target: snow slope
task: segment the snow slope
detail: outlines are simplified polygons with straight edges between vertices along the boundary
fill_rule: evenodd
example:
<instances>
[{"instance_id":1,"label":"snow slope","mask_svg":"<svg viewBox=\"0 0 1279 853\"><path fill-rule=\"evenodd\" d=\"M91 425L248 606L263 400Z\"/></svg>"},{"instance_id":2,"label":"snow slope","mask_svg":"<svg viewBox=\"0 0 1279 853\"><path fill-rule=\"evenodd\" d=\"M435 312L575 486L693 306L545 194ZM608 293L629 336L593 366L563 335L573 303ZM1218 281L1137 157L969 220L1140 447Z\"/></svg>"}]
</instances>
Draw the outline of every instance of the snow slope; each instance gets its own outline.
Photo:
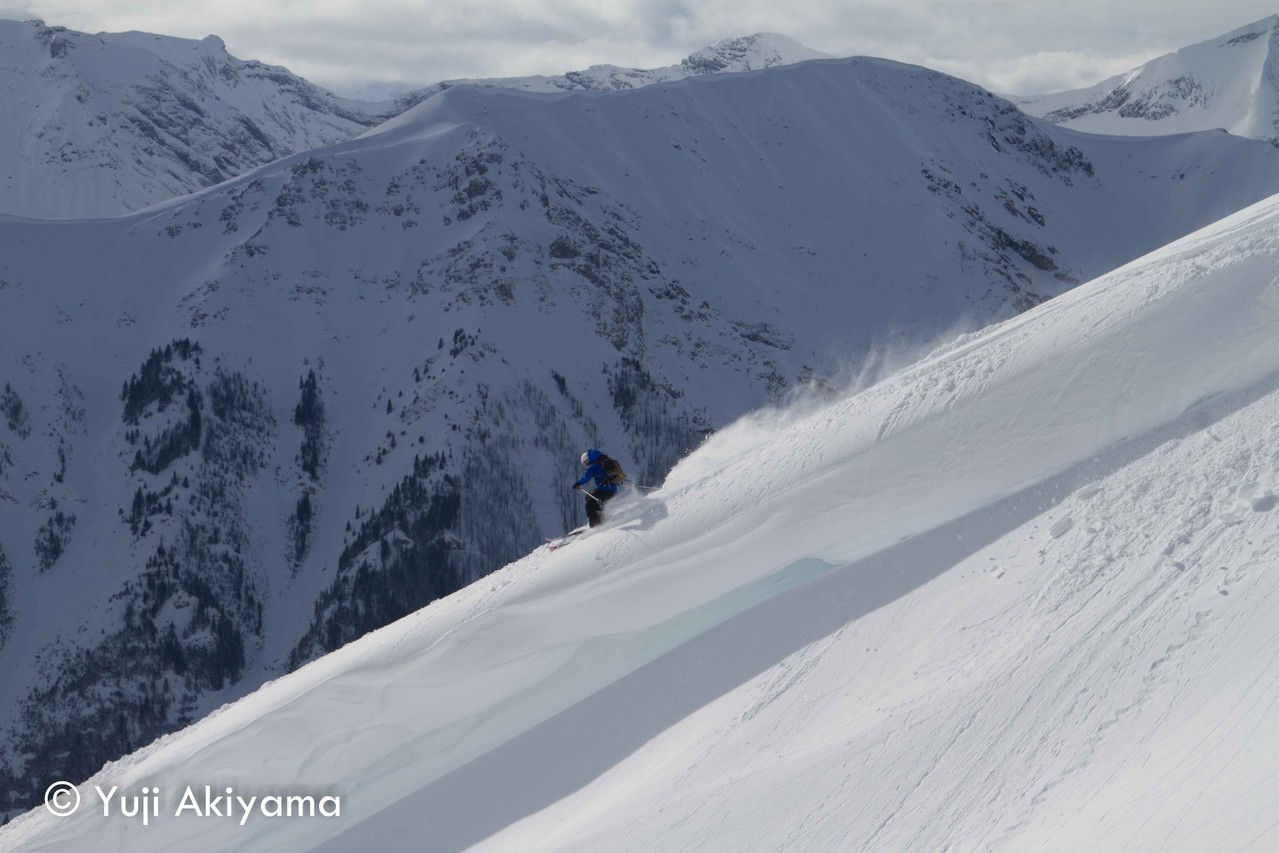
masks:
<instances>
[{"instance_id":1,"label":"snow slope","mask_svg":"<svg viewBox=\"0 0 1279 853\"><path fill-rule=\"evenodd\" d=\"M1279 141L1279 57L1275 56L1279 39L1279 16L1272 16L1216 38L1192 45L1086 89L1013 99L1023 110L1067 127L1087 132L1141 136L1223 129L1240 136Z\"/></svg>"},{"instance_id":2,"label":"snow slope","mask_svg":"<svg viewBox=\"0 0 1279 853\"><path fill-rule=\"evenodd\" d=\"M186 730L107 767L80 789L90 804L93 785L162 788L165 806L149 827L90 807L62 821L37 809L0 830L0 850L182 850L521 849L1272 849L1279 843L1277 754L1279 692L1275 507L1279 504L1279 279L1279 199L1269 199L1017 318L965 338L889 379L758 437L759 422L728 430L706 449L720 464L694 454L658 493L619 509L612 525L552 554L541 549L474 585L271 684ZM340 818L174 818L178 790L207 783L249 794L307 791L342 797Z\"/></svg>"},{"instance_id":3,"label":"snow slope","mask_svg":"<svg viewBox=\"0 0 1279 853\"><path fill-rule=\"evenodd\" d=\"M487 574L579 522L580 498L567 490L586 445L614 452L637 481L653 485L708 431L805 384L833 386L873 365L876 350L909 350L956 327L1003 319L1279 189L1279 151L1265 143L1215 133L1143 140L1094 137L1037 123L978 87L927 70L878 60L835 60L681 81L633 91L550 95L456 87L361 138L280 161L222 186L121 219L84 222L0 221L0 558L0 699L0 790L6 809L26 809L59 774L79 781L121 756L294 668Z\"/></svg>"}]
</instances>

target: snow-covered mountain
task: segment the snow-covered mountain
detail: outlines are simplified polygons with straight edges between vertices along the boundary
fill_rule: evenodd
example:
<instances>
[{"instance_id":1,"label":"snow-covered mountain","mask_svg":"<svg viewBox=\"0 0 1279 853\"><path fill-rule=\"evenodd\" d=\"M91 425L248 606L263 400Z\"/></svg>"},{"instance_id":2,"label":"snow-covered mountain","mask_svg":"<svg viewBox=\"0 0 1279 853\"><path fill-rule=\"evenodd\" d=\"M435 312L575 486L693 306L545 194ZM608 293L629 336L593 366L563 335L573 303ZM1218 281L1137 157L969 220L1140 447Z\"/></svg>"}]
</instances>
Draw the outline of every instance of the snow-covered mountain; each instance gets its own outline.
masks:
<instances>
[{"instance_id":1,"label":"snow-covered mountain","mask_svg":"<svg viewBox=\"0 0 1279 853\"><path fill-rule=\"evenodd\" d=\"M560 76L443 82L382 103L340 98L279 67L233 58L216 35L198 41L137 32L85 34L35 21L0 21L0 213L46 219L86 218L119 215L207 187L288 155L350 139L447 88L468 83L533 91L628 89L700 75L762 69L826 56L774 33L721 41L668 68L645 70L600 66Z\"/></svg>"},{"instance_id":2,"label":"snow-covered mountain","mask_svg":"<svg viewBox=\"0 0 1279 853\"><path fill-rule=\"evenodd\" d=\"M0 783L10 809L35 803L53 778L85 779L102 765L281 674L476 580L578 522L581 500L566 488L587 445L614 453L637 483L653 485L708 431L805 383L831 386L872 367L876 349L902 350L961 327L1006 318L1279 189L1279 151L1269 144L1216 133L1144 140L1094 137L1040 124L980 88L928 70L877 60L831 60L619 91L547 94L455 87L356 140L285 159L224 185L122 219L64 223L0 220L0 503L0 614L0 731L6 732ZM802 505L825 513L823 498L804 495Z\"/></svg>"},{"instance_id":3,"label":"snow-covered mountain","mask_svg":"<svg viewBox=\"0 0 1279 853\"><path fill-rule=\"evenodd\" d=\"M810 60L832 58L827 54L813 50L785 36L774 33L759 33L720 41L685 57L679 64L652 69L641 69L604 65L598 65L561 75L450 80L417 90L398 99L406 109L445 89L460 85L474 85L515 89L532 92L589 91L613 91L671 82L708 74L745 72L787 65Z\"/></svg>"},{"instance_id":4,"label":"snow-covered mountain","mask_svg":"<svg viewBox=\"0 0 1279 853\"><path fill-rule=\"evenodd\" d=\"M1279 847L1277 755L1279 689L1275 507L1279 506L1279 293L1279 199L1271 199L1015 319L958 341L876 386L805 415L757 416L727 430L676 468L661 491L633 501L609 527L553 553L541 549L470 587L279 680L192 727L108 766L80 787L81 810L68 819L37 809L0 830L0 850L289 850L1058 849L1267 850ZM289 796L312 797L313 817L280 818ZM157 787L149 826L137 810Z\"/></svg>"},{"instance_id":5,"label":"snow-covered mountain","mask_svg":"<svg viewBox=\"0 0 1279 853\"><path fill-rule=\"evenodd\" d=\"M1224 129L1236 135L1279 142L1279 16L1273 16L1225 34L1158 58L1129 72L1106 80L1090 88L1059 93L1013 99L1023 110L1067 127L1088 132L1140 136Z\"/></svg>"},{"instance_id":6,"label":"snow-covered mountain","mask_svg":"<svg viewBox=\"0 0 1279 853\"><path fill-rule=\"evenodd\" d=\"M394 113L393 105L369 105L336 97L281 68L233 58L216 35L198 41L136 32L85 34L35 21L0 21L0 213L43 218L69 218L117 215L215 184L288 154L349 139Z\"/></svg>"}]
</instances>

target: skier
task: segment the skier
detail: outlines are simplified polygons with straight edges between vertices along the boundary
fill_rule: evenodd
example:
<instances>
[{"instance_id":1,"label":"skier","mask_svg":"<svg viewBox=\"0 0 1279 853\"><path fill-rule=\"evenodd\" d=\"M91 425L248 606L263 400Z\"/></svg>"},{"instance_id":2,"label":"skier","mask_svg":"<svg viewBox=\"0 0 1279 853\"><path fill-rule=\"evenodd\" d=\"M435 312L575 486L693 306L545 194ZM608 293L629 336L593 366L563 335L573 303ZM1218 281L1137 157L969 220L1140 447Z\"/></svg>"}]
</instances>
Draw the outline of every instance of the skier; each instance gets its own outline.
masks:
<instances>
[{"instance_id":1,"label":"skier","mask_svg":"<svg viewBox=\"0 0 1279 853\"><path fill-rule=\"evenodd\" d=\"M595 490L587 493L586 506L589 527L599 526L603 519L602 511L604 503L617 495L619 486L625 479L625 475L618 463L597 449L592 448L583 453L580 459L582 465L587 466L583 476L570 488L578 490L589 481L594 480Z\"/></svg>"}]
</instances>

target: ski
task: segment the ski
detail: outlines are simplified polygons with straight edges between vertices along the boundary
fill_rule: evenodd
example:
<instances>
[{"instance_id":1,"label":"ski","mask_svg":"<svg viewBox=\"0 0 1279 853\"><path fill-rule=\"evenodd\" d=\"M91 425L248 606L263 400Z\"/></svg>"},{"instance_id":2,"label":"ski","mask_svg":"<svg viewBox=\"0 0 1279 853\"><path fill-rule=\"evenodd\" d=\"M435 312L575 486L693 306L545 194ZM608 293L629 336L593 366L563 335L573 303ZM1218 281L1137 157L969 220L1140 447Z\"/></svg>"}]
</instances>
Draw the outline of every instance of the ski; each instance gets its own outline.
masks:
<instances>
[{"instance_id":1,"label":"ski","mask_svg":"<svg viewBox=\"0 0 1279 853\"><path fill-rule=\"evenodd\" d=\"M589 529L586 524L573 530L561 537L546 539L546 546L548 550L555 550L571 541Z\"/></svg>"}]
</instances>

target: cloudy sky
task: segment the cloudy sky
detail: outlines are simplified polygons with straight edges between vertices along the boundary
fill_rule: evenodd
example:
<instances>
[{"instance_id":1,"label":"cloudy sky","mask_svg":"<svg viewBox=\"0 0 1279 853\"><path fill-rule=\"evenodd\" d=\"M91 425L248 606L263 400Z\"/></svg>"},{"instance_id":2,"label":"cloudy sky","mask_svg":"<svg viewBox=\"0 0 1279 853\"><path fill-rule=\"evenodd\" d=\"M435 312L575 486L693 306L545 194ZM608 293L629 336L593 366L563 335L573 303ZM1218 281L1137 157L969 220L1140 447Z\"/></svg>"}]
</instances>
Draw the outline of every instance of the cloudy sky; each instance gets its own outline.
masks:
<instances>
[{"instance_id":1,"label":"cloudy sky","mask_svg":"<svg viewBox=\"0 0 1279 853\"><path fill-rule=\"evenodd\" d=\"M280 65L345 95L378 96L449 78L560 73L603 63L636 67L669 66L694 50L720 39L764 31L783 33L813 48L836 56L871 55L928 65L1005 93L1033 94L1089 85L1173 49L1215 36L1279 12L1279 4L1241 0L834 0L386 0L0 0L0 18L31 19L87 32L137 30L194 38L217 33L234 56Z\"/></svg>"}]
</instances>

